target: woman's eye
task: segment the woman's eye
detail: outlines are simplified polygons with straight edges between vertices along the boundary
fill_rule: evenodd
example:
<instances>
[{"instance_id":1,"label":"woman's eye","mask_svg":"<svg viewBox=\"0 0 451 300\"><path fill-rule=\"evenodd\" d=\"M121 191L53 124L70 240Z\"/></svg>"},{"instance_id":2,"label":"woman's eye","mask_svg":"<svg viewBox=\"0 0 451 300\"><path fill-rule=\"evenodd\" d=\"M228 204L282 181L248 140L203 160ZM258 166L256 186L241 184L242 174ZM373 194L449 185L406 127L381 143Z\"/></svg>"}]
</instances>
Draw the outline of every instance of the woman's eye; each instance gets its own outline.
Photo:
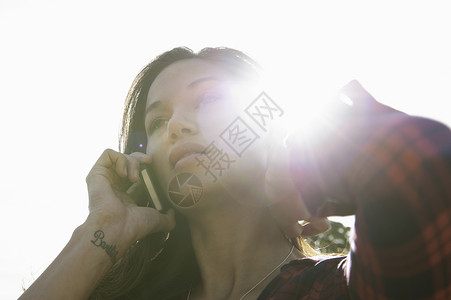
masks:
<instances>
[{"instance_id":1,"label":"woman's eye","mask_svg":"<svg viewBox=\"0 0 451 300\"><path fill-rule=\"evenodd\" d=\"M199 104L201 106L206 105L220 101L224 99L224 95L221 93L207 93L203 95Z\"/></svg>"},{"instance_id":2,"label":"woman's eye","mask_svg":"<svg viewBox=\"0 0 451 300\"><path fill-rule=\"evenodd\" d=\"M203 97L202 103L206 104L209 103L214 102L220 100L220 96L215 94L209 94L211 95L207 95Z\"/></svg>"},{"instance_id":3,"label":"woman's eye","mask_svg":"<svg viewBox=\"0 0 451 300\"><path fill-rule=\"evenodd\" d=\"M149 128L149 133L151 134L153 133L160 128L166 126L168 122L168 120L167 118L159 117L161 118L157 118L152 121Z\"/></svg>"}]
</instances>

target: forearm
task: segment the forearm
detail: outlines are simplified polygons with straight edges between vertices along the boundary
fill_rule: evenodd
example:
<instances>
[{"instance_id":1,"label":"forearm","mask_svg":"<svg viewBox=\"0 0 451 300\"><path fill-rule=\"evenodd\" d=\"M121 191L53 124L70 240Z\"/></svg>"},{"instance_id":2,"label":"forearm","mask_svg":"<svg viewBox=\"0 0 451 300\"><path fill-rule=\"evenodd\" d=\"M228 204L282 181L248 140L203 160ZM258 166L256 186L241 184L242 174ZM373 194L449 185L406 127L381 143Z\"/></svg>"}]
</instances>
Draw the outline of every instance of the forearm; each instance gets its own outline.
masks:
<instances>
[{"instance_id":1,"label":"forearm","mask_svg":"<svg viewBox=\"0 0 451 300\"><path fill-rule=\"evenodd\" d=\"M142 153L135 153L127 155L108 149L103 152L91 170L86 179L88 187L90 213L85 223L76 229L67 245L38 279L27 289L20 299L85 299L90 296L98 284L119 258L123 256L133 244L151 233L171 231L175 226L174 212L171 210L164 215L152 208L135 206L130 196L125 191L125 186L131 182L137 182L139 178L139 165L151 163L151 157Z\"/></svg>"},{"instance_id":2,"label":"forearm","mask_svg":"<svg viewBox=\"0 0 451 300\"><path fill-rule=\"evenodd\" d=\"M294 174L312 214L323 216L349 214L356 214L356 225L352 250L349 283L351 293L358 299L374 299L378 297L386 299L422 299L439 295L445 293L450 283L446 278L451 278L449 226L451 222L451 133L447 127L435 121L394 113L367 127L360 127L361 135L346 135L335 148L327 147L335 155L324 155L307 163L299 162ZM320 152L317 147L308 158L316 158ZM306 166L313 166L310 172L306 172Z\"/></svg>"},{"instance_id":3,"label":"forearm","mask_svg":"<svg viewBox=\"0 0 451 300\"><path fill-rule=\"evenodd\" d=\"M97 247L96 244L100 244L98 239L93 234L99 229L85 223L76 229L68 243L58 256L43 273L26 291L19 299L87 299L99 282L112 266L111 256L102 247ZM107 241L108 237L103 237Z\"/></svg>"},{"instance_id":4,"label":"forearm","mask_svg":"<svg viewBox=\"0 0 451 300\"><path fill-rule=\"evenodd\" d=\"M451 221L451 158L451 135L449 129L433 121L413 117L403 121L395 128L389 132L370 156L360 162L361 167L352 180L355 186L355 198L357 210L355 236L350 277L350 284L363 296L369 289L382 290L388 298L398 298L421 299L435 295L445 291L450 283L445 280L451 277L450 252L446 250L450 244L448 229Z\"/></svg>"},{"instance_id":5,"label":"forearm","mask_svg":"<svg viewBox=\"0 0 451 300\"><path fill-rule=\"evenodd\" d=\"M301 134L296 138L292 152L292 175L311 214L315 216L326 216L355 214L356 222L350 258L350 265L348 282L351 292L356 299L403 299L448 298L451 273L451 258L449 229L451 224L451 132L446 126L432 120L409 116L379 103L356 82L351 82L343 90L354 103L352 108L343 109L337 118L326 119L320 124L316 139L306 139Z\"/></svg>"}]
</instances>

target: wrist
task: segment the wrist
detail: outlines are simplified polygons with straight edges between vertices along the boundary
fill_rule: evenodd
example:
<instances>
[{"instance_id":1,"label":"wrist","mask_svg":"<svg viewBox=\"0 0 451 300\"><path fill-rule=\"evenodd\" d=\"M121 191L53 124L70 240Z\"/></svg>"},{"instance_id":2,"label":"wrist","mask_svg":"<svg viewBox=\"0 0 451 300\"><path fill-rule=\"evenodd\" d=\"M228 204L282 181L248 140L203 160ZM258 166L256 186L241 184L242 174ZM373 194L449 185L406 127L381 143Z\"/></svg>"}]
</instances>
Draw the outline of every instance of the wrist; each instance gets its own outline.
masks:
<instances>
[{"instance_id":1,"label":"wrist","mask_svg":"<svg viewBox=\"0 0 451 300\"><path fill-rule=\"evenodd\" d=\"M76 251L79 256L88 258L90 259L86 259L87 265L92 263L99 267L99 270L112 268L111 267L117 259L117 255L112 259L105 250L107 246L105 243L103 244L100 242L108 238L105 233L96 227L87 226L84 224L75 229L69 242L66 248L75 253ZM100 236L100 231L104 233ZM115 245L111 243L107 245ZM103 249L100 245L104 245Z\"/></svg>"},{"instance_id":2,"label":"wrist","mask_svg":"<svg viewBox=\"0 0 451 300\"><path fill-rule=\"evenodd\" d=\"M97 256L102 261L109 261L110 266L115 264L117 260L121 257L128 247L130 245L124 245L121 240L123 225L101 222L97 219L93 220L88 217L86 221L74 231L73 238L76 243L82 243L84 248Z\"/></svg>"},{"instance_id":3,"label":"wrist","mask_svg":"<svg viewBox=\"0 0 451 300\"><path fill-rule=\"evenodd\" d=\"M100 281L108 272L112 266L111 260L105 252L100 250L92 244L93 231L84 224L75 229L68 243L57 257L40 276L26 291L20 299L87 299Z\"/></svg>"}]
</instances>

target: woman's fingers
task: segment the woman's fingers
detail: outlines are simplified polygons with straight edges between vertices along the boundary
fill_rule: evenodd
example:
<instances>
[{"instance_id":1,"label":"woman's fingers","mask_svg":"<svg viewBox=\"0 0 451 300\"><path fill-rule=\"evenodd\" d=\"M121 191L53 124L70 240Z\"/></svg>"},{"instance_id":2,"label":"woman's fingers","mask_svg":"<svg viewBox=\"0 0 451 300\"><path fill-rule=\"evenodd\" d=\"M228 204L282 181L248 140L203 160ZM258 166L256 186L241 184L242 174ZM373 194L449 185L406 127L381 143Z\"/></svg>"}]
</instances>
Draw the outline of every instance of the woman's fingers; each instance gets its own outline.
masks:
<instances>
[{"instance_id":1,"label":"woman's fingers","mask_svg":"<svg viewBox=\"0 0 451 300\"><path fill-rule=\"evenodd\" d=\"M99 158L95 164L94 167L98 166L108 168L110 168L114 166L117 173L119 176L124 177L128 175L129 167L131 165L136 166L136 163L142 163L149 164L151 161L151 156L146 154L137 152L130 154L123 154L119 152L115 151L111 149L106 149Z\"/></svg>"},{"instance_id":2,"label":"woman's fingers","mask_svg":"<svg viewBox=\"0 0 451 300\"><path fill-rule=\"evenodd\" d=\"M126 155L127 159L127 170L128 178L131 182L135 182L139 181L139 177L140 165L143 164L148 164L152 162L151 156L138 152L136 152L129 155Z\"/></svg>"},{"instance_id":3,"label":"woman's fingers","mask_svg":"<svg viewBox=\"0 0 451 300\"><path fill-rule=\"evenodd\" d=\"M135 242L153 232L164 232L172 230L175 225L174 211L163 214L152 208L137 206L134 200L125 191L131 182L135 182L139 181L139 170L141 164L147 164L151 163L151 156L142 153L124 154L108 149L103 152L91 170L87 178L90 206L89 224L95 224L103 230L108 230L112 240L116 240L118 245L122 245L127 248Z\"/></svg>"},{"instance_id":4,"label":"woman's fingers","mask_svg":"<svg viewBox=\"0 0 451 300\"><path fill-rule=\"evenodd\" d=\"M139 168L140 164L146 164L151 162L151 157L142 153L135 153L127 155L108 149L101 155L89 173L86 180L88 186L88 190L90 203L90 210L103 211L107 211L113 214L120 214L124 213L124 204L129 203L134 203L125 192L130 183L139 181Z\"/></svg>"},{"instance_id":5,"label":"woman's fingers","mask_svg":"<svg viewBox=\"0 0 451 300\"><path fill-rule=\"evenodd\" d=\"M153 208L147 207L141 207L134 205L128 205L128 214L126 219L130 222L122 228L132 228L132 235L131 239L135 241L143 238L149 234L157 232L168 232L174 229L176 224L175 219L174 212L172 209L165 213L162 213Z\"/></svg>"},{"instance_id":6,"label":"woman's fingers","mask_svg":"<svg viewBox=\"0 0 451 300\"><path fill-rule=\"evenodd\" d=\"M158 232L168 232L174 229L176 224L175 219L174 212L172 209L165 213L161 213L156 210L152 208L142 207L137 207L134 209L138 210L141 216L142 224L138 224L141 225L136 227L141 229L137 238L140 239L146 236L151 233Z\"/></svg>"},{"instance_id":7,"label":"woman's fingers","mask_svg":"<svg viewBox=\"0 0 451 300\"><path fill-rule=\"evenodd\" d=\"M316 219L311 219L303 224L299 224L302 228L302 232L301 236L304 237L308 237L317 235L326 231L330 229L330 223L328 219L326 218L314 218Z\"/></svg>"},{"instance_id":8,"label":"woman's fingers","mask_svg":"<svg viewBox=\"0 0 451 300\"><path fill-rule=\"evenodd\" d=\"M106 177L113 186L116 175L120 178L128 178L129 181L136 182L139 180L139 168L140 164L149 164L151 161L151 157L143 153L135 153L128 155L123 154L110 149L108 149L103 152L91 170L86 179L88 184L96 175L100 175Z\"/></svg>"}]
</instances>

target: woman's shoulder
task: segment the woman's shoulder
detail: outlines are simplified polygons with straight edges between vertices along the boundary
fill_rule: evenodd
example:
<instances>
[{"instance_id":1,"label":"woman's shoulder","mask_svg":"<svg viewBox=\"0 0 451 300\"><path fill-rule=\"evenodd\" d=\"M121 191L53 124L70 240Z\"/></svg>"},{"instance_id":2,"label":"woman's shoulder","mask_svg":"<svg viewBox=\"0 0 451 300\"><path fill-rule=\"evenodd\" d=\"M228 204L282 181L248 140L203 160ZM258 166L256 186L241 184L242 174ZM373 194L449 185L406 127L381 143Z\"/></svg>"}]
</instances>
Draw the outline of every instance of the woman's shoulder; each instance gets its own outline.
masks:
<instances>
[{"instance_id":1,"label":"woman's shoulder","mask_svg":"<svg viewBox=\"0 0 451 300\"><path fill-rule=\"evenodd\" d=\"M298 259L292 261L282 267L280 275L286 278L295 278L299 276L324 276L331 273L339 273L343 272L343 276L344 274L347 260L347 256L331 256L324 255L320 256L316 256Z\"/></svg>"},{"instance_id":2,"label":"woman's shoulder","mask_svg":"<svg viewBox=\"0 0 451 300\"><path fill-rule=\"evenodd\" d=\"M318 299L345 299L349 298L346 280L346 270L347 256L316 256L294 260L283 266L280 273L265 289L258 300L269 299L298 299L304 296L316 294Z\"/></svg>"}]
</instances>

